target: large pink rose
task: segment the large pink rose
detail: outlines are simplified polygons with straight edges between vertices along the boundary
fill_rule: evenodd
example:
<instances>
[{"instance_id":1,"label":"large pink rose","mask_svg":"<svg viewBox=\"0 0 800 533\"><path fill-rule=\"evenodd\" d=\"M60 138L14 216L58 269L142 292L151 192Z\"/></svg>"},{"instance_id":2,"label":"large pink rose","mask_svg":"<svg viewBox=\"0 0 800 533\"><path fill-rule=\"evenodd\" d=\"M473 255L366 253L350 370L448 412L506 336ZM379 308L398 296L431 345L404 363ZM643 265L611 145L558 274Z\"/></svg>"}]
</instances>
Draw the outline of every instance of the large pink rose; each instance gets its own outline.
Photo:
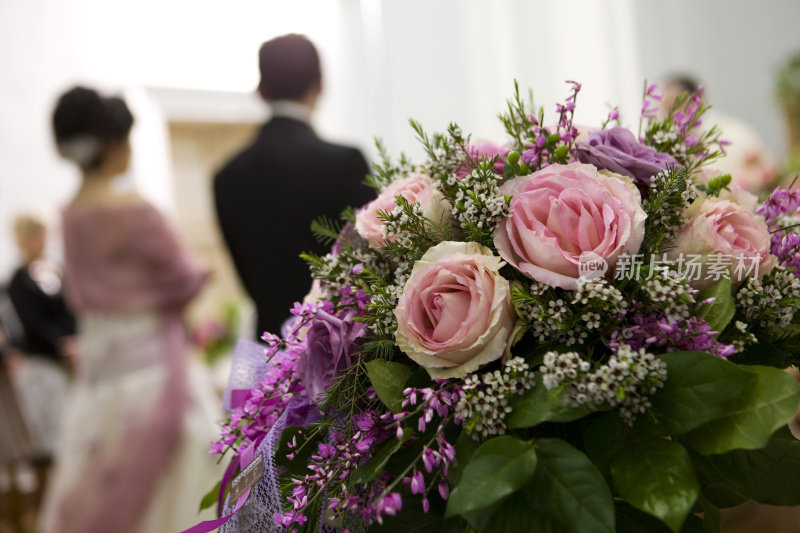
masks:
<instances>
[{"instance_id":1,"label":"large pink rose","mask_svg":"<svg viewBox=\"0 0 800 533\"><path fill-rule=\"evenodd\" d=\"M384 222L376 213L380 210L391 212L396 206L395 196L402 196L412 203L419 203L422 209L422 215L438 223L450 214L450 205L436 186L432 179L422 174L415 174L408 177L395 181L388 187L374 200L361 209L356 215L355 228L359 235L368 241L371 247L378 248L387 241L395 240L392 236L383 236Z\"/></svg>"},{"instance_id":2,"label":"large pink rose","mask_svg":"<svg viewBox=\"0 0 800 533\"><path fill-rule=\"evenodd\" d=\"M594 261L604 260L609 272L612 272L620 254L637 252L644 237L644 224L646 216L642 208L639 192L627 178L604 171L600 173L593 165L574 163L567 165L552 165L529 176L519 177L504 184L500 189L505 193L513 195L509 209L509 216L498 224L494 241L501 257L528 277L551 286L575 290L580 276L579 266L587 257Z\"/></svg>"},{"instance_id":3,"label":"large pink rose","mask_svg":"<svg viewBox=\"0 0 800 533\"><path fill-rule=\"evenodd\" d=\"M501 357L506 349L515 321L508 281L499 274L499 269L505 264L487 248L473 242L447 242L434 246L415 264L395 310L398 326L396 333L397 345L412 359L428 370L433 378L463 377L483 365Z\"/></svg>"},{"instance_id":4,"label":"large pink rose","mask_svg":"<svg viewBox=\"0 0 800 533\"><path fill-rule=\"evenodd\" d=\"M675 246L669 255L672 260L682 259L686 262L685 271L694 287L701 289L714 284L726 267L730 267L735 281L742 281L745 277L762 276L767 273L774 267L776 260L770 253L770 235L763 218L749 209L731 201L711 197L704 200L694 212L687 224L676 237ZM701 268L690 268L690 262L696 262Z\"/></svg>"}]
</instances>

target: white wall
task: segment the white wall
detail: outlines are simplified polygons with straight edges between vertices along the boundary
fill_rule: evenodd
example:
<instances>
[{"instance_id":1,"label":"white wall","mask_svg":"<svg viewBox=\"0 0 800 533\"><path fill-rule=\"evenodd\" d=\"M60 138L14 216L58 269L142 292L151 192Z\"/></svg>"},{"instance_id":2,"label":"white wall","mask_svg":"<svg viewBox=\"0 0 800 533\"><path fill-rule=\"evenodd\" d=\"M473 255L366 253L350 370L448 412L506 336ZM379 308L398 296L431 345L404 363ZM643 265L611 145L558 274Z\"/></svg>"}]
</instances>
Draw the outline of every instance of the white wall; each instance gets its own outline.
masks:
<instances>
[{"instance_id":1,"label":"white wall","mask_svg":"<svg viewBox=\"0 0 800 533\"><path fill-rule=\"evenodd\" d=\"M777 106L774 90L775 71L790 55L800 51L800 3L796 0L669 0L639 0L636 4L636 26L643 74L652 80L677 72L687 72L698 78L706 87L708 100L718 110L747 122L754 128L779 160L786 155L786 140L783 119Z\"/></svg>"},{"instance_id":2,"label":"white wall","mask_svg":"<svg viewBox=\"0 0 800 533\"><path fill-rule=\"evenodd\" d=\"M372 136L381 136L392 151L420 154L406 119L416 117L430 130L441 130L453 119L478 137L501 139L502 131L495 117L512 88L513 77L534 90L536 99L552 117L554 103L566 96L566 78L583 82L576 121L590 124L604 117L607 104L620 104L629 123L636 124L643 75L652 78L687 64L706 74L714 102L754 123L768 140L780 145L779 119L771 107L769 68L797 43L790 26L800 18L800 3L791 0L676 2L617 0L534 1L530 0L235 0L224 2L199 0L4 0L0 1L0 187L0 280L16 261L8 224L15 211L37 205L53 213L67 200L77 184L76 171L58 159L52 145L49 122L53 102L59 93L77 81L124 93L137 117L132 175L139 189L161 205L170 208L171 192L164 117L153 86L221 92L251 93L257 82L257 48L263 40L292 30L309 34L322 52L326 92L315 121L322 135L358 145L372 156Z\"/></svg>"}]
</instances>

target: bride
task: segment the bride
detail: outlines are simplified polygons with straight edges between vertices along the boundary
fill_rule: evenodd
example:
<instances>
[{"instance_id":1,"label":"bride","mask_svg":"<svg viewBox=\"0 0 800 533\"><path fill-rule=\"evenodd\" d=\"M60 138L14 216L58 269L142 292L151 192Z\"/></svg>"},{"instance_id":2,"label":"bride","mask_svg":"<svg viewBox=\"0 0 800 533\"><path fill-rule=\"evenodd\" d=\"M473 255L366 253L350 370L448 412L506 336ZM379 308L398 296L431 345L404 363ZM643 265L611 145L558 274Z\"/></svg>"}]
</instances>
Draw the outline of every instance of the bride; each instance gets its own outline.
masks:
<instances>
[{"instance_id":1,"label":"bride","mask_svg":"<svg viewBox=\"0 0 800 533\"><path fill-rule=\"evenodd\" d=\"M57 465L45 503L41 530L45 533L146 533L178 531L197 521L197 501L220 476L214 461L207 455L207 443L215 437L214 407L188 366L182 309L202 289L207 273L192 261L158 211L135 194L117 192L113 179L126 171L130 158L129 135L134 119L122 99L101 97L95 90L77 87L60 97L52 118L59 153L80 166L83 181L76 195L63 212L66 298L78 316L81 351L76 384L65 415Z\"/></svg>"}]
</instances>

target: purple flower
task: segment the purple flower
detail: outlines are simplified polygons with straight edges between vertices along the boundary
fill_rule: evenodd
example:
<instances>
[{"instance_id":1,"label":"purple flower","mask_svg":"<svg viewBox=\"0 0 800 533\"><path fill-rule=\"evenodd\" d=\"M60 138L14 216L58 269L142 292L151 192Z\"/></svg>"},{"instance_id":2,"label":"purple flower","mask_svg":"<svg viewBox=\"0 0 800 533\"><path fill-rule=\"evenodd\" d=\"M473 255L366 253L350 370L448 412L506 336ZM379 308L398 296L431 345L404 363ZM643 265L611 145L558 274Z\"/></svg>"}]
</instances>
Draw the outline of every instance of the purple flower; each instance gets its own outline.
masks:
<instances>
[{"instance_id":1,"label":"purple flower","mask_svg":"<svg viewBox=\"0 0 800 533\"><path fill-rule=\"evenodd\" d=\"M644 195L648 189L651 177L663 170L669 165L678 165L677 161L670 155L658 152L652 148L639 143L632 132L622 127L617 127L605 130L596 130L590 133L588 139L585 143L576 143L576 157L580 162L591 164L600 169L604 169L633 178L637 186Z\"/></svg>"},{"instance_id":2,"label":"purple flower","mask_svg":"<svg viewBox=\"0 0 800 533\"><path fill-rule=\"evenodd\" d=\"M402 507L402 499L399 493L391 492L384 498L378 502L376 511L378 522L382 524L382 515L395 515Z\"/></svg>"},{"instance_id":3,"label":"purple flower","mask_svg":"<svg viewBox=\"0 0 800 533\"><path fill-rule=\"evenodd\" d=\"M327 388L340 372L352 365L352 356L358 349L356 342L364 334L364 323L354 321L355 313L349 312L342 317L336 316L320 309L312 322L306 338L307 346L305 354L298 362L298 371L301 381L308 391L310 398L314 399Z\"/></svg>"}]
</instances>

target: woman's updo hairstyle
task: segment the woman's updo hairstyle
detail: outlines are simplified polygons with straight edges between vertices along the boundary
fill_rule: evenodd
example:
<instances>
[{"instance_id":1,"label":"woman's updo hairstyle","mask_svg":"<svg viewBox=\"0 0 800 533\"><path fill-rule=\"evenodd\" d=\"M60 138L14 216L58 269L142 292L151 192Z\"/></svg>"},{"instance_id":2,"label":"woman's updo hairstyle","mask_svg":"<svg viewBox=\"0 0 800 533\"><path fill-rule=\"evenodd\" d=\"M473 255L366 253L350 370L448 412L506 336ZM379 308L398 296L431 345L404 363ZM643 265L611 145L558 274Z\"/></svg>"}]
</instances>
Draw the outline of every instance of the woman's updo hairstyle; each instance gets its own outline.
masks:
<instances>
[{"instance_id":1,"label":"woman's updo hairstyle","mask_svg":"<svg viewBox=\"0 0 800 533\"><path fill-rule=\"evenodd\" d=\"M53 115L53 126L57 147L61 156L77 164L84 170L92 170L98 168L102 163L108 147L112 143L119 143L126 140L133 124L133 117L124 101L117 97L103 97L94 90L83 87L75 87L62 95L57 102Z\"/></svg>"}]
</instances>

